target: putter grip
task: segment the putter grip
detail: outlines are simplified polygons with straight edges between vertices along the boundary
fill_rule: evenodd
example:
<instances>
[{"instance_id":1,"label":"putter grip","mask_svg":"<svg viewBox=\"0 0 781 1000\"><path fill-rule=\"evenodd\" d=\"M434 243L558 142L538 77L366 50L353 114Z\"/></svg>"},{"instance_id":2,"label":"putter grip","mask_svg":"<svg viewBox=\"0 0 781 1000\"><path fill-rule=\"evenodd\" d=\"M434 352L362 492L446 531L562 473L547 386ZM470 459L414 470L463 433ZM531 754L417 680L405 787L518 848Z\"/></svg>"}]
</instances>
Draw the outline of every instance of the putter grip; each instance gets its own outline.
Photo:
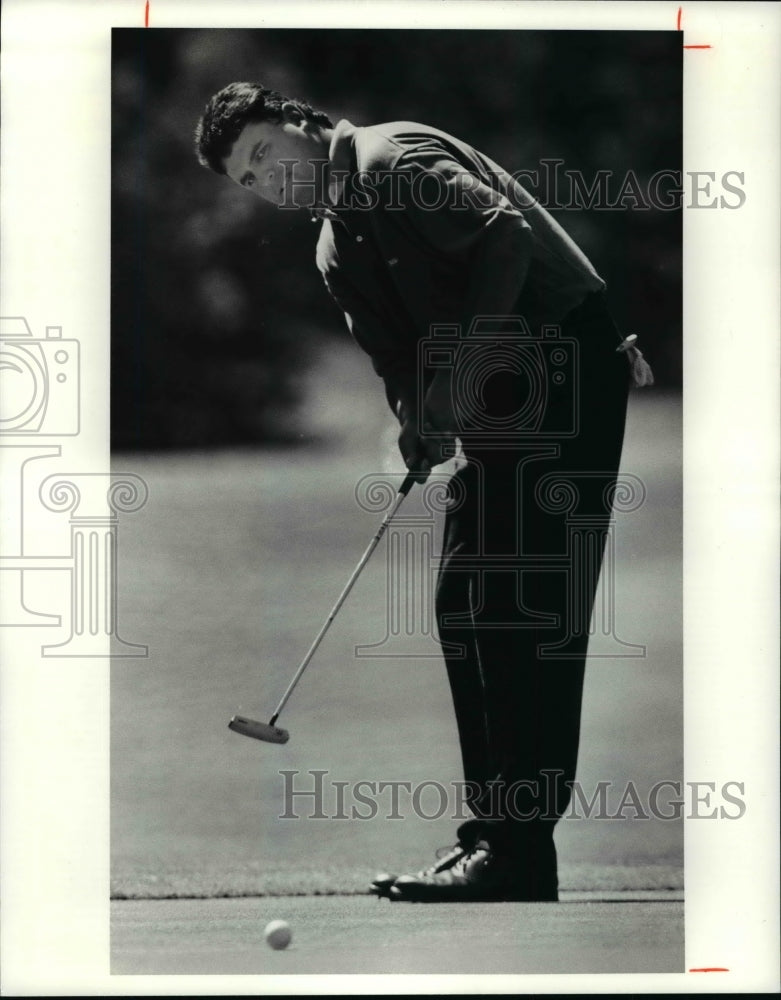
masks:
<instances>
[{"instance_id":1,"label":"putter grip","mask_svg":"<svg viewBox=\"0 0 781 1000\"><path fill-rule=\"evenodd\" d=\"M410 470L407 474L398 491L401 495L407 496L416 481L417 471L415 470Z\"/></svg>"}]
</instances>

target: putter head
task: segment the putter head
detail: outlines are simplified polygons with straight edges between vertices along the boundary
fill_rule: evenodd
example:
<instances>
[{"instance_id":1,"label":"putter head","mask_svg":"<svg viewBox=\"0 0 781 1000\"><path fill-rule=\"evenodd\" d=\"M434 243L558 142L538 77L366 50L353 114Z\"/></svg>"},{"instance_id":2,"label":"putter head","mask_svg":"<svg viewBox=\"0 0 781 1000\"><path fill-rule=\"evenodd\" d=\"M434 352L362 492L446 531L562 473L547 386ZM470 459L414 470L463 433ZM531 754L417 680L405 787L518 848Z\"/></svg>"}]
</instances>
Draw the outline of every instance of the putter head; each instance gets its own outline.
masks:
<instances>
[{"instance_id":1,"label":"putter head","mask_svg":"<svg viewBox=\"0 0 781 1000\"><path fill-rule=\"evenodd\" d=\"M285 729L257 721L241 716L235 715L229 723L229 728L238 733L261 741L282 744L287 742L290 734Z\"/></svg>"}]
</instances>

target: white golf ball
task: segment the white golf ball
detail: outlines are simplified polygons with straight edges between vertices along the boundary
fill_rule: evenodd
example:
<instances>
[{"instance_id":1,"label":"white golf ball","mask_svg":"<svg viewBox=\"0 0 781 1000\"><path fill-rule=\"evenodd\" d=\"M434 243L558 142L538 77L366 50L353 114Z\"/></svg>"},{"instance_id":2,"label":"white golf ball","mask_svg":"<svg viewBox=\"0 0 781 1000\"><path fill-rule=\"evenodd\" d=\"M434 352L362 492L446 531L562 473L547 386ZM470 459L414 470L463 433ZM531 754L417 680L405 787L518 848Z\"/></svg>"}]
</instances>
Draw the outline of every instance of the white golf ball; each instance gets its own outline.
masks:
<instances>
[{"instance_id":1,"label":"white golf ball","mask_svg":"<svg viewBox=\"0 0 781 1000\"><path fill-rule=\"evenodd\" d=\"M270 947L275 950L281 950L286 948L292 939L292 932L290 927L286 921L282 920L274 920L267 924L264 931L265 940Z\"/></svg>"}]
</instances>

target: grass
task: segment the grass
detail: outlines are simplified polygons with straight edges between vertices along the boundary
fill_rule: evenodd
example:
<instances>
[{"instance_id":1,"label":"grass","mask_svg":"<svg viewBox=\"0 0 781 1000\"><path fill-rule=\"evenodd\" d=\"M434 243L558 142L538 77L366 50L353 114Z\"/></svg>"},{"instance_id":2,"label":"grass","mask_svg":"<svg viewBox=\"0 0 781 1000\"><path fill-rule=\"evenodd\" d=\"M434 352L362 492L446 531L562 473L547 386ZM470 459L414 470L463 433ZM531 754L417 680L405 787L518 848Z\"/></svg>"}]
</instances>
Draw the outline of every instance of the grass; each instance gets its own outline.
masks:
<instances>
[{"instance_id":1,"label":"grass","mask_svg":"<svg viewBox=\"0 0 781 1000\"><path fill-rule=\"evenodd\" d=\"M386 659L356 658L354 645L379 641L385 634L385 559L380 549L360 580L279 722L291 731L290 744L276 747L240 738L226 728L235 711L266 720L378 523L378 516L357 508L352 491L358 479L395 461L377 379L353 353L325 359L310 393L308 420L322 431L326 443L287 450L116 456L115 466L142 475L150 487L149 503L121 523L119 549L119 624L123 639L150 645L148 659L116 661L112 668L112 885L115 896L262 894L313 889L323 893L360 891L377 866L419 867L438 845L453 843L454 823L446 816L436 819L283 820L283 769L298 771L302 783L311 769L327 769L329 781L438 781L445 785L462 777L444 665L438 657L421 658L414 639L404 655ZM645 659L592 659L588 665L578 779L586 790L607 779L618 790L629 780L646 792L655 781L682 777L682 733L680 400L653 390L632 394L623 468L647 483L648 501L638 512L617 521L617 621L620 638L648 646ZM557 833L563 888L681 888L682 830L681 822L582 819L562 822ZM420 511L410 496L409 513Z\"/></svg>"}]
</instances>

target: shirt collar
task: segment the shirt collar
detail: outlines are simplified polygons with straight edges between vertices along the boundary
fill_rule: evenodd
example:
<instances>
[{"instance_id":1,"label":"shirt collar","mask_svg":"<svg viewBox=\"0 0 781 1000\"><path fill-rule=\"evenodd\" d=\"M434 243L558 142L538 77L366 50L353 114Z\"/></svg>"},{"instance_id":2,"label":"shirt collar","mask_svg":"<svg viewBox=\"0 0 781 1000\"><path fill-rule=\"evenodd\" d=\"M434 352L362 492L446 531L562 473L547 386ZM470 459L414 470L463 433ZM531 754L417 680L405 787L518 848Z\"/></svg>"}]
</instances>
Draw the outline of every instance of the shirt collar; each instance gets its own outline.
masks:
<instances>
[{"instance_id":1,"label":"shirt collar","mask_svg":"<svg viewBox=\"0 0 781 1000\"><path fill-rule=\"evenodd\" d=\"M310 211L313 222L325 219L337 219L338 215L334 208L339 206L346 180L353 168L355 135L357 130L348 120L342 119L335 125L329 149L328 179L327 194L328 204L314 207Z\"/></svg>"}]
</instances>

